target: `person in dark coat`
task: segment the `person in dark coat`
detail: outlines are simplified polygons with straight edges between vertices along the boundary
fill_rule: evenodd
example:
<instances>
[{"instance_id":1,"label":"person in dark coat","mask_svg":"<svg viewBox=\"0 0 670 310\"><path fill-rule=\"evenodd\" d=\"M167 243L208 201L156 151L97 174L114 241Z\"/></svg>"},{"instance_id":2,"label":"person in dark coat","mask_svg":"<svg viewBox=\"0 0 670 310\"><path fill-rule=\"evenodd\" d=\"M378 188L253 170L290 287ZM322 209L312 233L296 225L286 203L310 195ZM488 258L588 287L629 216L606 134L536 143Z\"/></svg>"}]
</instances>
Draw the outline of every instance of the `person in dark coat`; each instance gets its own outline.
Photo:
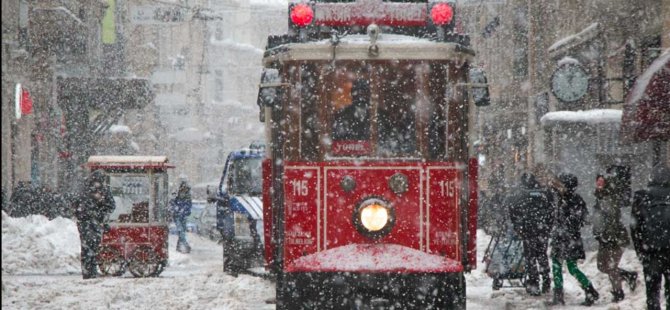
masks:
<instances>
[{"instance_id":1,"label":"person in dark coat","mask_svg":"<svg viewBox=\"0 0 670 310\"><path fill-rule=\"evenodd\" d=\"M547 189L542 187L533 174L524 172L521 179L521 186L505 199L505 206L509 211L509 215L514 230L522 240L524 249L524 258L527 277L525 284L527 292L532 295L537 296L541 294L540 285L540 274L542 278L542 291L549 291L551 283L549 262L547 254L548 240L553 222L554 201L552 195Z\"/></svg>"},{"instance_id":2,"label":"person in dark coat","mask_svg":"<svg viewBox=\"0 0 670 310\"><path fill-rule=\"evenodd\" d=\"M616 302L623 300L625 296L621 283L622 279L627 281L632 292L636 288L637 273L621 269L618 266L624 251L624 247L630 243L630 239L627 231L621 220L621 208L627 203L615 186L616 183L611 180L612 176L606 178L602 175L598 175L596 179L596 189L595 194L596 200L592 222L593 224L592 228L594 236L598 242L597 263L598 270L608 275L612 288L613 301Z\"/></svg>"},{"instance_id":3,"label":"person in dark coat","mask_svg":"<svg viewBox=\"0 0 670 310\"><path fill-rule=\"evenodd\" d=\"M186 181L182 181L181 183L176 197L170 201L170 203L173 219L177 227L178 235L177 251L184 253L190 253L191 248L186 239L186 225L187 217L191 214L192 202L190 187Z\"/></svg>"},{"instance_id":4,"label":"person in dark coat","mask_svg":"<svg viewBox=\"0 0 670 310\"><path fill-rule=\"evenodd\" d=\"M670 309L670 168L666 167L654 168L651 180L648 184L648 189L637 191L634 195L632 214L631 234L637 255L642 263L645 280L647 310L661 310L661 305L659 300L662 278L665 278L665 287L666 309Z\"/></svg>"},{"instance_id":5,"label":"person in dark coat","mask_svg":"<svg viewBox=\"0 0 670 310\"><path fill-rule=\"evenodd\" d=\"M4 186L2 189L2 211L6 212L7 214L9 211L9 201L8 203L6 192Z\"/></svg>"},{"instance_id":6,"label":"person in dark coat","mask_svg":"<svg viewBox=\"0 0 670 310\"><path fill-rule=\"evenodd\" d=\"M368 81L361 79L356 79L353 83L351 90L351 104L343 108L334 114L333 129L332 131L334 140L369 140L369 111L370 91Z\"/></svg>"},{"instance_id":7,"label":"person in dark coat","mask_svg":"<svg viewBox=\"0 0 670 310\"><path fill-rule=\"evenodd\" d=\"M115 208L115 202L110 189L106 181L107 177L104 171L100 170L95 170L90 174L78 196L73 203L74 213L77 220L77 225L80 236L81 248L81 253L82 275L84 279L94 278L98 276L97 269L97 257L103 233L108 227L108 219L109 215Z\"/></svg>"},{"instance_id":8,"label":"person in dark coat","mask_svg":"<svg viewBox=\"0 0 670 310\"><path fill-rule=\"evenodd\" d=\"M585 253L581 233L581 229L584 224L588 211L585 203L583 199L576 191L578 185L578 181L577 177L571 174L560 174L559 179L565 190L560 196L558 200L555 218L555 224L552 233L551 249L552 267L554 282L554 298L552 304L564 304L562 266L565 261L569 273L577 279L585 293L585 300L582 305L589 306L593 304L600 296L587 277L578 268L576 262L581 259L585 259Z\"/></svg>"}]
</instances>

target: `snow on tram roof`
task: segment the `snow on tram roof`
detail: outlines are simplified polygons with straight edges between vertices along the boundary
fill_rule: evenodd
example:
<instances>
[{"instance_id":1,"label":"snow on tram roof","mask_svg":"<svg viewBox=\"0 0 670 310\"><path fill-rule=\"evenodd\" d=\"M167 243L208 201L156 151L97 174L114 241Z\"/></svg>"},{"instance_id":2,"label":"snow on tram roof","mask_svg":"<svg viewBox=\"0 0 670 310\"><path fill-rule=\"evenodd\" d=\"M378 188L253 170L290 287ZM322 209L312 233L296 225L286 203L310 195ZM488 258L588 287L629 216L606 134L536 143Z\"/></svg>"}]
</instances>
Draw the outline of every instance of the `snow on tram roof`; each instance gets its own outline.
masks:
<instances>
[{"instance_id":1,"label":"snow on tram roof","mask_svg":"<svg viewBox=\"0 0 670 310\"><path fill-rule=\"evenodd\" d=\"M130 156L104 155L99 156L90 156L88 160L89 164L147 164L164 164L168 162L167 156Z\"/></svg>"},{"instance_id":2,"label":"snow on tram roof","mask_svg":"<svg viewBox=\"0 0 670 310\"><path fill-rule=\"evenodd\" d=\"M385 34L383 33L378 36L377 42L392 42L396 43L405 42L413 44L423 41L424 42L430 42L426 38L422 38L414 36L405 35L397 34ZM370 44L370 36L362 34L356 34L354 35L350 35L344 36L340 38L340 43L363 43ZM330 44L328 40L322 40L321 43L326 43ZM435 43L435 41L431 42Z\"/></svg>"},{"instance_id":3,"label":"snow on tram roof","mask_svg":"<svg viewBox=\"0 0 670 310\"><path fill-rule=\"evenodd\" d=\"M414 36L395 34L387 34L381 33L375 42L379 49L379 54L375 56L369 56L369 48L372 43L369 35L349 35L341 37L335 46L330 39L300 43L288 43L266 51L265 62L271 62L275 60L322 60L345 59L375 59L380 60L397 59L420 60L426 59L437 60L470 60L474 54L472 50L457 43L449 42L439 42Z\"/></svg>"}]
</instances>

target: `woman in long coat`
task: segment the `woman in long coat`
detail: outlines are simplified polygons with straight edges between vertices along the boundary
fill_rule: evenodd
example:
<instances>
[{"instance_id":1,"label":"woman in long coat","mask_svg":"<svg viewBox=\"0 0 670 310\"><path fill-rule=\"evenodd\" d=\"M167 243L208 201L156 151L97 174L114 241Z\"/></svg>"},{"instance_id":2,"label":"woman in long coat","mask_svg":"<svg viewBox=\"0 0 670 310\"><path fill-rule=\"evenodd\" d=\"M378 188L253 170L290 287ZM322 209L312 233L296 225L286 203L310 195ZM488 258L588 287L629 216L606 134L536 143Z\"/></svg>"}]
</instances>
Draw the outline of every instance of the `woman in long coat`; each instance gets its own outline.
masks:
<instances>
[{"instance_id":1,"label":"woman in long coat","mask_svg":"<svg viewBox=\"0 0 670 310\"><path fill-rule=\"evenodd\" d=\"M625 247L631 242L627 231L621 220L621 208L627 203L621 190L617 188L613 175L606 178L599 174L596 179L596 192L595 190L596 204L594 207L593 224L593 233L599 245L597 256L597 264L598 270L608 275L612 288L613 302L617 302L623 300L625 296L622 287L622 279L628 283L632 292L636 288L637 273L632 271L625 270L618 267L620 261Z\"/></svg>"},{"instance_id":2,"label":"woman in long coat","mask_svg":"<svg viewBox=\"0 0 670 310\"><path fill-rule=\"evenodd\" d=\"M577 279L585 293L585 300L581 305L590 306L600 297L587 277L578 268L576 262L580 259L585 259L585 254L580 230L584 224L587 213L586 204L580 195L575 192L578 182L577 176L569 174L560 174L559 179L564 188L564 192L558 197L560 197L557 207L554 229L552 233L551 249L552 269L554 280L554 297L553 304L564 304L562 268L563 262L565 261L569 273Z\"/></svg>"}]
</instances>

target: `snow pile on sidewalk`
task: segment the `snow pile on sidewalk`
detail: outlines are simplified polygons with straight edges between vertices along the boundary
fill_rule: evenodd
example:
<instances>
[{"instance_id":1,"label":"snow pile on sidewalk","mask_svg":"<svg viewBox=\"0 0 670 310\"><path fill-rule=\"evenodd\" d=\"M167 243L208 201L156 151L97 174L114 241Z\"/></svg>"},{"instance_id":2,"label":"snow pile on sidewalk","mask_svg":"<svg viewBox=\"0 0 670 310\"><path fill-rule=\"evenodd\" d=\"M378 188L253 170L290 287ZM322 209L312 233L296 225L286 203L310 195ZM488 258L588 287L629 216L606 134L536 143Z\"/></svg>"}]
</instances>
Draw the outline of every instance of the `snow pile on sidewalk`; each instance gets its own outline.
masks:
<instances>
[{"instance_id":1,"label":"snow pile on sidewalk","mask_svg":"<svg viewBox=\"0 0 670 310\"><path fill-rule=\"evenodd\" d=\"M22 218L12 218L2 211L2 274L49 274L80 273L80 244L78 232L76 225L72 220L59 217L50 221L43 215L33 215Z\"/></svg>"},{"instance_id":2,"label":"snow pile on sidewalk","mask_svg":"<svg viewBox=\"0 0 670 310\"><path fill-rule=\"evenodd\" d=\"M271 281L247 275L231 276L222 271L223 248L220 244L190 233L187 238L193 249L189 255L175 252L177 236L169 235L169 266L159 277L133 278L129 272L120 277L103 277L95 279L83 280L80 275L79 248L79 235L75 224L72 220L60 218L49 221L44 216L32 216L24 218L12 218L2 213L2 308L15 309L145 309L149 307L157 309L220 309L225 310L274 309L274 304L266 304L266 300L274 297L274 285Z\"/></svg>"}]
</instances>

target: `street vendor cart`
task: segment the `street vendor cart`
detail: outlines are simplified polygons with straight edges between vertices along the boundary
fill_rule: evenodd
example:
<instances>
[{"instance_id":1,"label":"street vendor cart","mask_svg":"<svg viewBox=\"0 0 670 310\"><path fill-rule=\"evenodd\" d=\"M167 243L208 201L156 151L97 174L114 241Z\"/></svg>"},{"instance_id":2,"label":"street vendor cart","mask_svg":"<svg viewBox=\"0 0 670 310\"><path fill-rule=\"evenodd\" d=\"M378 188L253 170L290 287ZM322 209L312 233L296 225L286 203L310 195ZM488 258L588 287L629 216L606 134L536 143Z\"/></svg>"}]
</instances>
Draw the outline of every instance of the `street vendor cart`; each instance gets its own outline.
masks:
<instances>
[{"instance_id":1,"label":"street vendor cart","mask_svg":"<svg viewBox=\"0 0 670 310\"><path fill-rule=\"evenodd\" d=\"M175 167L169 164L166 156L90 156L86 167L91 171L101 169L105 171L109 178L108 183L115 201L116 206L109 219L109 229L104 233L98 258L99 270L102 275L121 276L128 269L134 277L158 276L167 264L168 258L168 176L167 169Z\"/></svg>"}]
</instances>

